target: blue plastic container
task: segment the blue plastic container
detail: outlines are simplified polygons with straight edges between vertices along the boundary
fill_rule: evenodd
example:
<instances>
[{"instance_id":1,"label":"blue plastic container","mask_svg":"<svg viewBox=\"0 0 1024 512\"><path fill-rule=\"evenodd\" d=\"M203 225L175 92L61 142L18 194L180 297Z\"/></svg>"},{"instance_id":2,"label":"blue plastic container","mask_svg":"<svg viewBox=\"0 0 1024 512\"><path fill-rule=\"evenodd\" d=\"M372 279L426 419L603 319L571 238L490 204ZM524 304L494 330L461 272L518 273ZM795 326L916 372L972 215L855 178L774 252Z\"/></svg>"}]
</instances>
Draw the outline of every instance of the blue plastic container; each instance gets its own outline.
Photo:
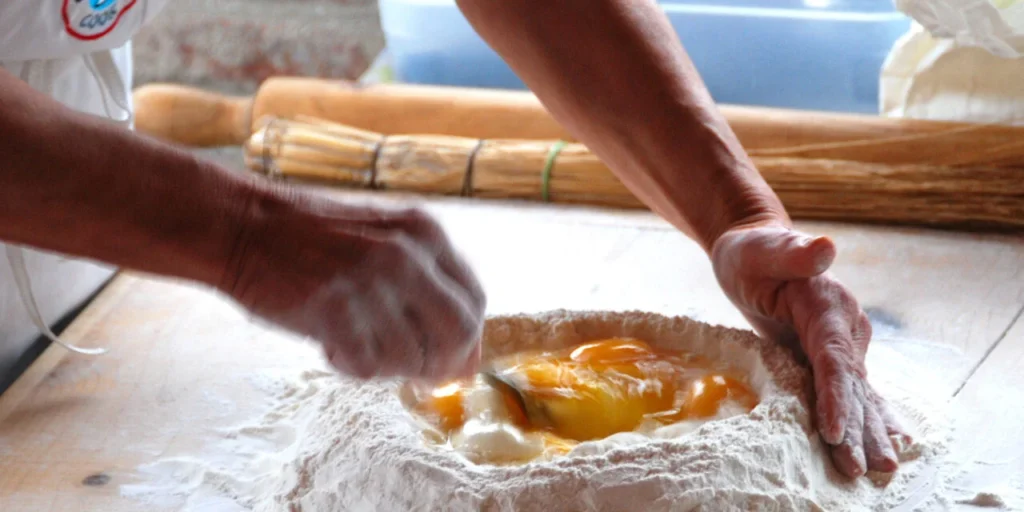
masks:
<instances>
[{"instance_id":1,"label":"blue plastic container","mask_svg":"<svg viewBox=\"0 0 1024 512\"><path fill-rule=\"evenodd\" d=\"M910 26L909 18L894 9L892 0L665 0L657 3L664 9L716 102L831 111L874 113L878 111L879 74L891 46ZM381 19L396 80L408 83L516 89L526 88L497 54L490 49L474 31L451 0L380 0Z\"/></svg>"}]
</instances>

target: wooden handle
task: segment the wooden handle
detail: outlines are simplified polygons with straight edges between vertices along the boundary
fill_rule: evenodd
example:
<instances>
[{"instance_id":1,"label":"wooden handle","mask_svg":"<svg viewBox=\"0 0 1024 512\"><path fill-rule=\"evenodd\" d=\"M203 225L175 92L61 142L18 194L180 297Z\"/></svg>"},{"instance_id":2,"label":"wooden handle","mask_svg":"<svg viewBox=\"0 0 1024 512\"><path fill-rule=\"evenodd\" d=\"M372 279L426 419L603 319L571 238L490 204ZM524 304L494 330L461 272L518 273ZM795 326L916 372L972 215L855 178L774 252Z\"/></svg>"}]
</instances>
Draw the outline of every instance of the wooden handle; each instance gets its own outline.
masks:
<instances>
[{"instance_id":1,"label":"wooden handle","mask_svg":"<svg viewBox=\"0 0 1024 512\"><path fill-rule=\"evenodd\" d=\"M152 84L139 87L132 93L135 112L135 126L138 131L167 141L194 147L211 147L243 144L250 134L249 108L251 104L251 98L226 96L194 88L170 84Z\"/></svg>"},{"instance_id":2,"label":"wooden handle","mask_svg":"<svg viewBox=\"0 0 1024 512\"><path fill-rule=\"evenodd\" d=\"M305 78L283 77L266 80L254 100L252 111L252 133L259 129L263 117L277 117L292 119L301 116L314 117L379 133L392 134L429 134L491 139L500 138L529 139L574 139L549 114L533 94L529 92L417 85L382 84L364 86L350 82Z\"/></svg>"},{"instance_id":3,"label":"wooden handle","mask_svg":"<svg viewBox=\"0 0 1024 512\"><path fill-rule=\"evenodd\" d=\"M145 86L136 93L139 129L177 142L195 145L240 144L263 124L261 120L272 116L291 120L304 115L384 134L430 134L489 139L574 140L550 115L535 96L529 92L437 86L388 84L364 86L345 81L310 78L280 77L266 80L252 101L251 116L245 113L245 99L224 97L176 86ZM823 159L899 165L987 166L1024 167L1024 127L945 122L727 105L719 107L743 144L753 157Z\"/></svg>"}]
</instances>

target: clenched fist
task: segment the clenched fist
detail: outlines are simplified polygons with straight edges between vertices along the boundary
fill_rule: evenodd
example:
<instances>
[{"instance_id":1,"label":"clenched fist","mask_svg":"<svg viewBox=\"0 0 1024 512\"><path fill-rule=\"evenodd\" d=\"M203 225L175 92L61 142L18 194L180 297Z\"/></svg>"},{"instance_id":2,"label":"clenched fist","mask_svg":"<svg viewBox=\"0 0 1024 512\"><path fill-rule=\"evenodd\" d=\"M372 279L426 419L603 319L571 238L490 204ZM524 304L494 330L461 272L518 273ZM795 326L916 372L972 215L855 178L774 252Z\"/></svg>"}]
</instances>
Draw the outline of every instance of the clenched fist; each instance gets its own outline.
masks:
<instances>
[{"instance_id":1,"label":"clenched fist","mask_svg":"<svg viewBox=\"0 0 1024 512\"><path fill-rule=\"evenodd\" d=\"M466 262L457 254L439 225L431 217L417 209L394 209L349 205L322 197L290 191L287 198L259 198L251 208L252 226L240 233L221 288L250 311L284 328L320 341L330 362L341 372L361 378L402 377L435 380L472 374L479 364L479 344L486 302L484 292Z\"/></svg>"},{"instance_id":2,"label":"clenched fist","mask_svg":"<svg viewBox=\"0 0 1024 512\"><path fill-rule=\"evenodd\" d=\"M817 399L817 424L821 436L832 448L833 459L838 469L848 476L857 477L869 470L888 472L897 469L898 461L891 439L898 438L909 441L902 427L891 414L885 401L868 383L864 360L871 335L871 324L851 293L827 272L836 254L836 249L829 238L812 237L776 223L762 226L734 229L721 236L712 248L712 261L718 280L726 294L762 336L782 343L798 340L812 367Z\"/></svg>"}]
</instances>

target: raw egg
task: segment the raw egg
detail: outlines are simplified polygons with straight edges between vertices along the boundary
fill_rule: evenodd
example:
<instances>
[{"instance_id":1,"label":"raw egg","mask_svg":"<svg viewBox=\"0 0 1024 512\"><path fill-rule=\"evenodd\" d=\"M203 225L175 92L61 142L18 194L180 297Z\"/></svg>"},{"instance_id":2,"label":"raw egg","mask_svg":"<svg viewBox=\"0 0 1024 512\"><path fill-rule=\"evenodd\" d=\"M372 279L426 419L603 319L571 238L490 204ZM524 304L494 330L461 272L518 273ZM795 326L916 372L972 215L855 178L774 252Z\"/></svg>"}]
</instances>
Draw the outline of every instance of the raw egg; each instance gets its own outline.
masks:
<instances>
[{"instance_id":1,"label":"raw egg","mask_svg":"<svg viewBox=\"0 0 1024 512\"><path fill-rule=\"evenodd\" d=\"M690 420L712 419L726 401L748 412L758 404L758 396L742 378L716 369L709 359L686 352L655 349L642 340L615 338L590 342L566 350L517 354L494 362L495 372L517 392L507 390L497 391L481 378L450 382L418 397L412 409L449 436L461 429L470 418L486 417L490 421L501 421L539 437L550 454L565 454L579 442L602 438L621 432L635 431L647 423L667 424ZM467 396L485 389L496 395L493 401L468 403ZM523 408L526 400L533 406L532 416ZM536 421L538 414L544 421Z\"/></svg>"},{"instance_id":2,"label":"raw egg","mask_svg":"<svg viewBox=\"0 0 1024 512\"><path fill-rule=\"evenodd\" d=\"M458 381L453 381L431 390L425 397L419 398L415 408L417 412L425 417L443 431L448 432L460 427L465 423L464 397L467 389Z\"/></svg>"}]
</instances>

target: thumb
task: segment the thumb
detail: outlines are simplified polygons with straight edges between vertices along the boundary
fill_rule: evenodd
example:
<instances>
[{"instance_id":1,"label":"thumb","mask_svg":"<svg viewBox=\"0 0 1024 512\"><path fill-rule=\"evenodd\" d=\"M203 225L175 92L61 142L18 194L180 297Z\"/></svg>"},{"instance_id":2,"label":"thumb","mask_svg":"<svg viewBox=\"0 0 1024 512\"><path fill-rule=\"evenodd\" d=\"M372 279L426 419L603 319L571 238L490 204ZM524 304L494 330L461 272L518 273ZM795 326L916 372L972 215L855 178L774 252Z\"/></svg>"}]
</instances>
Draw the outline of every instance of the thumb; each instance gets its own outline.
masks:
<instances>
[{"instance_id":1,"label":"thumb","mask_svg":"<svg viewBox=\"0 0 1024 512\"><path fill-rule=\"evenodd\" d=\"M769 248L768 254L764 254L764 261L768 264L767 273L773 278L781 280L804 279L813 277L824 273L832 264L836 255L836 248L832 240L826 236L814 237L801 233L790 231Z\"/></svg>"}]
</instances>

